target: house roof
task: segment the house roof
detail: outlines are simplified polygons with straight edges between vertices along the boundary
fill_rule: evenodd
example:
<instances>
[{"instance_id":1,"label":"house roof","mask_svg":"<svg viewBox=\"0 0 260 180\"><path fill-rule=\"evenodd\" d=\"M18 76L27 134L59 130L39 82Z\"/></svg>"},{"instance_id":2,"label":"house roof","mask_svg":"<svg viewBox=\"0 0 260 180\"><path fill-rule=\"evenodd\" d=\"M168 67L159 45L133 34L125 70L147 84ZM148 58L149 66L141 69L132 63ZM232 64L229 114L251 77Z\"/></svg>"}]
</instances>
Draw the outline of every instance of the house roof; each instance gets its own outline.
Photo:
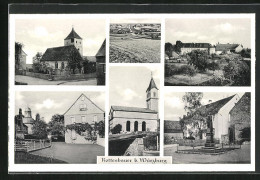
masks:
<instances>
[{"instance_id":1,"label":"house roof","mask_svg":"<svg viewBox=\"0 0 260 180\"><path fill-rule=\"evenodd\" d=\"M238 44L217 44L216 47L216 51L233 50L239 46Z\"/></svg>"},{"instance_id":2,"label":"house roof","mask_svg":"<svg viewBox=\"0 0 260 180\"><path fill-rule=\"evenodd\" d=\"M157 113L156 111L146 108L133 107L121 106L111 106L111 109L115 111L119 111L132 112L136 112L151 113Z\"/></svg>"},{"instance_id":3,"label":"house roof","mask_svg":"<svg viewBox=\"0 0 260 180\"><path fill-rule=\"evenodd\" d=\"M217 114L221 108L231 100L235 95L232 95L232 96L222 99L206 105L202 106L199 108L193 113L192 114L185 117L184 120L188 120L195 116L195 115L199 115L205 117L205 116Z\"/></svg>"},{"instance_id":4,"label":"house roof","mask_svg":"<svg viewBox=\"0 0 260 180\"><path fill-rule=\"evenodd\" d=\"M79 54L79 58L80 56L82 61L83 60L79 52L74 45L69 45L71 46L65 46L50 48L47 49L43 55L41 59L41 61L66 61L70 59L71 53L71 52L75 52L74 51Z\"/></svg>"},{"instance_id":5,"label":"house roof","mask_svg":"<svg viewBox=\"0 0 260 180\"><path fill-rule=\"evenodd\" d=\"M74 30L74 28L72 28L71 32L69 34L64 40L76 38L77 39L82 39Z\"/></svg>"},{"instance_id":6,"label":"house roof","mask_svg":"<svg viewBox=\"0 0 260 180\"><path fill-rule=\"evenodd\" d=\"M146 92L151 90L152 88L156 88L158 91L158 89L153 79L153 76L150 81L149 85L146 91Z\"/></svg>"},{"instance_id":7,"label":"house roof","mask_svg":"<svg viewBox=\"0 0 260 180\"><path fill-rule=\"evenodd\" d=\"M207 43L182 43L182 47L185 48L210 48L211 46L211 44Z\"/></svg>"},{"instance_id":8,"label":"house roof","mask_svg":"<svg viewBox=\"0 0 260 180\"><path fill-rule=\"evenodd\" d=\"M106 50L105 52L106 46L106 39L105 39L102 44L96 55L96 57L105 56L106 54Z\"/></svg>"},{"instance_id":9,"label":"house roof","mask_svg":"<svg viewBox=\"0 0 260 180\"><path fill-rule=\"evenodd\" d=\"M177 133L182 132L182 130L180 122L178 121L165 120L164 123L164 132L167 133Z\"/></svg>"},{"instance_id":10,"label":"house roof","mask_svg":"<svg viewBox=\"0 0 260 180\"><path fill-rule=\"evenodd\" d=\"M92 101L84 94L82 93L75 101L68 109L63 115L65 115L73 106L78 100L81 96L83 96L87 99L95 106L103 112L106 112L103 110Z\"/></svg>"},{"instance_id":11,"label":"house roof","mask_svg":"<svg viewBox=\"0 0 260 180\"><path fill-rule=\"evenodd\" d=\"M96 62L96 57L94 56L84 56L84 59L86 59L91 62Z\"/></svg>"},{"instance_id":12,"label":"house roof","mask_svg":"<svg viewBox=\"0 0 260 180\"><path fill-rule=\"evenodd\" d=\"M175 58L179 58L179 56L176 52L172 51L172 57Z\"/></svg>"}]
</instances>

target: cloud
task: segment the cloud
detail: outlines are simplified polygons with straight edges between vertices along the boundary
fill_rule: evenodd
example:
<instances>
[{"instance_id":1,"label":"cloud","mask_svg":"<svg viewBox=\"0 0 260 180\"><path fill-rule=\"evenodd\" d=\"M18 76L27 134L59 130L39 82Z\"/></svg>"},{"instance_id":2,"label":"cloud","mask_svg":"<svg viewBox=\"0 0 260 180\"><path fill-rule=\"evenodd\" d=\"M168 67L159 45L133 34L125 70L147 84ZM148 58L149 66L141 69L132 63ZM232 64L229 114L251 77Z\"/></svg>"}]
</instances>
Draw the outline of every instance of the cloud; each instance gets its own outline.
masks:
<instances>
[{"instance_id":1,"label":"cloud","mask_svg":"<svg viewBox=\"0 0 260 180\"><path fill-rule=\"evenodd\" d=\"M41 26L39 27L35 27L33 33L35 36L39 36L44 37L48 36L49 34L46 28Z\"/></svg>"},{"instance_id":2,"label":"cloud","mask_svg":"<svg viewBox=\"0 0 260 180\"><path fill-rule=\"evenodd\" d=\"M178 97L169 97L167 98L166 98L165 102L168 107L180 107L182 104L182 102L180 98Z\"/></svg>"},{"instance_id":3,"label":"cloud","mask_svg":"<svg viewBox=\"0 0 260 180\"><path fill-rule=\"evenodd\" d=\"M21 93L22 92L16 92L16 96L15 97L16 101L21 101L25 98L24 97Z\"/></svg>"},{"instance_id":4,"label":"cloud","mask_svg":"<svg viewBox=\"0 0 260 180\"><path fill-rule=\"evenodd\" d=\"M121 95L125 101L129 101L136 97L138 97L138 94L136 92L129 88L128 88L124 90L123 90L121 94Z\"/></svg>"},{"instance_id":5,"label":"cloud","mask_svg":"<svg viewBox=\"0 0 260 180\"><path fill-rule=\"evenodd\" d=\"M48 98L48 99L45 100L41 103L36 103L35 106L37 110L45 108L46 109L51 109L60 107L62 103L57 103L53 100Z\"/></svg>"}]
</instances>

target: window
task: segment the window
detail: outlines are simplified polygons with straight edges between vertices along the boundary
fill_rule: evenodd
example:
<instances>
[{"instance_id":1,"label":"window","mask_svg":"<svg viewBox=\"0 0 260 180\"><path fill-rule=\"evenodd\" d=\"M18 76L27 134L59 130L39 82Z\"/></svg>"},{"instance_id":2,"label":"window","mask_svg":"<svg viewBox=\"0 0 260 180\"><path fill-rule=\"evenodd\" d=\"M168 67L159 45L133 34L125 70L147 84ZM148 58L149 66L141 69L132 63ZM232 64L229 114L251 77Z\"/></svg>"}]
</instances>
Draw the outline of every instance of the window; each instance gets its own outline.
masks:
<instances>
[{"instance_id":1,"label":"window","mask_svg":"<svg viewBox=\"0 0 260 180\"><path fill-rule=\"evenodd\" d=\"M87 109L87 105L85 104L81 104L80 107L80 111L86 111Z\"/></svg>"},{"instance_id":2,"label":"window","mask_svg":"<svg viewBox=\"0 0 260 180\"><path fill-rule=\"evenodd\" d=\"M77 41L76 42L77 44Z\"/></svg>"},{"instance_id":3,"label":"window","mask_svg":"<svg viewBox=\"0 0 260 180\"><path fill-rule=\"evenodd\" d=\"M74 41L74 39L71 39L71 43L75 42Z\"/></svg>"},{"instance_id":4,"label":"window","mask_svg":"<svg viewBox=\"0 0 260 180\"><path fill-rule=\"evenodd\" d=\"M81 116L81 121L82 123L86 123L86 116Z\"/></svg>"},{"instance_id":5,"label":"window","mask_svg":"<svg viewBox=\"0 0 260 180\"><path fill-rule=\"evenodd\" d=\"M230 113L228 117L228 122L232 121L231 120Z\"/></svg>"},{"instance_id":6,"label":"window","mask_svg":"<svg viewBox=\"0 0 260 180\"><path fill-rule=\"evenodd\" d=\"M75 117L71 116L70 119L71 117L71 123L75 123Z\"/></svg>"},{"instance_id":7,"label":"window","mask_svg":"<svg viewBox=\"0 0 260 180\"><path fill-rule=\"evenodd\" d=\"M58 62L55 62L55 69L58 69Z\"/></svg>"},{"instance_id":8,"label":"window","mask_svg":"<svg viewBox=\"0 0 260 180\"><path fill-rule=\"evenodd\" d=\"M94 115L93 120L93 122L97 122L97 117L98 116Z\"/></svg>"},{"instance_id":9,"label":"window","mask_svg":"<svg viewBox=\"0 0 260 180\"><path fill-rule=\"evenodd\" d=\"M61 65L61 69L64 69L64 62L62 62Z\"/></svg>"},{"instance_id":10,"label":"window","mask_svg":"<svg viewBox=\"0 0 260 180\"><path fill-rule=\"evenodd\" d=\"M153 92L153 96L156 97L156 92Z\"/></svg>"},{"instance_id":11,"label":"window","mask_svg":"<svg viewBox=\"0 0 260 180\"><path fill-rule=\"evenodd\" d=\"M83 95L81 98L81 101L84 101L85 99L85 97Z\"/></svg>"},{"instance_id":12,"label":"window","mask_svg":"<svg viewBox=\"0 0 260 180\"><path fill-rule=\"evenodd\" d=\"M130 121L127 121L126 124L126 131L129 132L130 130Z\"/></svg>"}]
</instances>

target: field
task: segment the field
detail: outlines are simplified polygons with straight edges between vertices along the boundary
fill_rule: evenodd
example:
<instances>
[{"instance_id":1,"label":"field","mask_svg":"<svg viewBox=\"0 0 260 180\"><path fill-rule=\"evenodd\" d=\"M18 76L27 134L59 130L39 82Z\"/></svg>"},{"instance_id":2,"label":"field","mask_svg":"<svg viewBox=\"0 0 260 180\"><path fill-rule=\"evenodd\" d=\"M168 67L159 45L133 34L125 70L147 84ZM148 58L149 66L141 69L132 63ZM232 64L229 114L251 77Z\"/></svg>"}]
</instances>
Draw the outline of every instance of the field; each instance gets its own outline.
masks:
<instances>
[{"instance_id":1,"label":"field","mask_svg":"<svg viewBox=\"0 0 260 180\"><path fill-rule=\"evenodd\" d=\"M134 36L130 34L128 35L114 36L110 36L110 43L109 56L110 62L115 63L159 63L160 61L160 49L161 41L159 40L155 40L144 37L136 36L138 37L132 37Z\"/></svg>"}]
</instances>

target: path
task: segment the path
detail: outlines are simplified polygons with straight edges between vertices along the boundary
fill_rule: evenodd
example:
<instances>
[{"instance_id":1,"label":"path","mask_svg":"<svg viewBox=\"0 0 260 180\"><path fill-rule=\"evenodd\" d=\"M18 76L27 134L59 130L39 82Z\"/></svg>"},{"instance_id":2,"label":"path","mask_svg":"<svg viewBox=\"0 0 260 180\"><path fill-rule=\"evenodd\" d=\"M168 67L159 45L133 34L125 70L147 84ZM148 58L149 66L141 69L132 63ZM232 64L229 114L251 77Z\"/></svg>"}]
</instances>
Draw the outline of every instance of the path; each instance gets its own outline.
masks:
<instances>
[{"instance_id":1,"label":"path","mask_svg":"<svg viewBox=\"0 0 260 180\"><path fill-rule=\"evenodd\" d=\"M217 155L194 154L189 154L175 153L176 149L176 146L172 145L166 145L164 149L164 155L167 156L172 156L172 160L173 164L189 164L193 163L206 164L213 164L232 163L250 163L250 145L242 145L240 149L229 151L223 154Z\"/></svg>"},{"instance_id":2,"label":"path","mask_svg":"<svg viewBox=\"0 0 260 180\"><path fill-rule=\"evenodd\" d=\"M15 81L20 82L27 83L29 85L97 85L97 81L96 78L91 78L87 80L77 80L59 81L51 81L38 78L31 77L27 76L16 75L15 77Z\"/></svg>"},{"instance_id":3,"label":"path","mask_svg":"<svg viewBox=\"0 0 260 180\"><path fill-rule=\"evenodd\" d=\"M70 163L74 163L81 164L79 163L91 164L95 164L97 159L97 156L104 156L105 151L103 147L99 145L95 144L68 144L64 142L53 142L51 148L48 148L30 153L33 154L48 157L52 157L56 159L64 161Z\"/></svg>"}]
</instances>

